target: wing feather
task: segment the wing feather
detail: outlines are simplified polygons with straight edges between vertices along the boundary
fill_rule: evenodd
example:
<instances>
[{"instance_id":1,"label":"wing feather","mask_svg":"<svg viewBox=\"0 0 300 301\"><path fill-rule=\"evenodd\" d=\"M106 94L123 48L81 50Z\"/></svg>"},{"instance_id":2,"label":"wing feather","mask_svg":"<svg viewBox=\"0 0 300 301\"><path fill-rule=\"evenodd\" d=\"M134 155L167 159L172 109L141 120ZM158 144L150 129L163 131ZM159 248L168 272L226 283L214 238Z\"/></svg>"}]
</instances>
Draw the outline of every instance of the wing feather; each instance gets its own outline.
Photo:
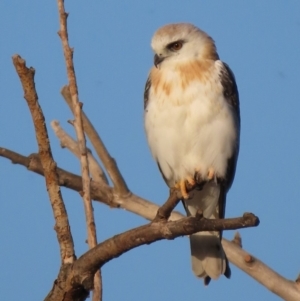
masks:
<instances>
[{"instance_id":1,"label":"wing feather","mask_svg":"<svg viewBox=\"0 0 300 301\"><path fill-rule=\"evenodd\" d=\"M151 86L151 80L149 76L148 78L145 85L144 94L144 110L146 110L148 104L149 98L149 93Z\"/></svg>"},{"instance_id":2,"label":"wing feather","mask_svg":"<svg viewBox=\"0 0 300 301\"><path fill-rule=\"evenodd\" d=\"M239 144L240 122L239 94L234 74L230 68L226 63L222 62L222 66L220 72L220 80L223 87L223 94L225 99L232 109L236 122L237 129L238 135L236 142L235 149L232 157L228 159L227 169L225 179L221 179L221 191L219 199L219 218L224 218L225 214L226 200L226 195L231 186L234 179L237 161L239 150Z\"/></svg>"}]
</instances>

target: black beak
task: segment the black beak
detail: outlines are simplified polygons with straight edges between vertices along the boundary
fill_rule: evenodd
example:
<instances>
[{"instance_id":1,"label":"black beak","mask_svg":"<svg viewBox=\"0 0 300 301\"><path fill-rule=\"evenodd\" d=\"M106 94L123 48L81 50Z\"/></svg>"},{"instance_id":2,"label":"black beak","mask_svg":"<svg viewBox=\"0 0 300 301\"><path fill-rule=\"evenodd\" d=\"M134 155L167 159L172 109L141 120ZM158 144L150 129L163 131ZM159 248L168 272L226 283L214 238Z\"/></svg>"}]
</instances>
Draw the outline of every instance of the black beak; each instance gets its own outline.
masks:
<instances>
[{"instance_id":1,"label":"black beak","mask_svg":"<svg viewBox=\"0 0 300 301\"><path fill-rule=\"evenodd\" d=\"M154 64L157 69L158 67L158 66L164 59L164 57L160 56L156 54L155 53L154 60Z\"/></svg>"}]
</instances>

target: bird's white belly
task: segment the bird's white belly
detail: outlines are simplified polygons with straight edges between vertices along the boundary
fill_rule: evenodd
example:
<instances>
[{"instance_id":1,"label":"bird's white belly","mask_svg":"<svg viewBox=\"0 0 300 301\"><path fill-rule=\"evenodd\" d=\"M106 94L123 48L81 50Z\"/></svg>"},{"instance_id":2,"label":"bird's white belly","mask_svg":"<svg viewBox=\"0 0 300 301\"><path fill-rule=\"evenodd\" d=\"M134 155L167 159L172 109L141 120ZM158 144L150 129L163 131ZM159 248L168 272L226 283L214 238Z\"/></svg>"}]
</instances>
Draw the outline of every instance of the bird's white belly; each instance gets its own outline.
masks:
<instances>
[{"instance_id":1,"label":"bird's white belly","mask_svg":"<svg viewBox=\"0 0 300 301\"><path fill-rule=\"evenodd\" d=\"M163 174L167 181L169 186L173 186L178 181L194 175L195 171L200 171L203 179L207 177L208 171L211 167L214 171L216 176L221 177L225 177L228 160L233 154L238 133L236 127L234 118L231 109L225 100L222 94L214 95L207 94L202 99L198 97L187 103L176 105L167 99L160 101L153 96L145 112L145 126L148 140L153 157L157 160Z\"/></svg>"}]
</instances>

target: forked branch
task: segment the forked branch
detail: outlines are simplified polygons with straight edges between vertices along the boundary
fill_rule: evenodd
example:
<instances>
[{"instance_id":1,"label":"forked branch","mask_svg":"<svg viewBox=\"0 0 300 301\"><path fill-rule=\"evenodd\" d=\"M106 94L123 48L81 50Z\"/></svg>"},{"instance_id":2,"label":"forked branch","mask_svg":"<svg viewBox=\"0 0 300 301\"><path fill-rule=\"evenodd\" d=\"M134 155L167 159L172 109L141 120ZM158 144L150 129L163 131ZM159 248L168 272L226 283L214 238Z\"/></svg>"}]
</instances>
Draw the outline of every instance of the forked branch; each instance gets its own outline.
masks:
<instances>
[{"instance_id":1,"label":"forked branch","mask_svg":"<svg viewBox=\"0 0 300 301\"><path fill-rule=\"evenodd\" d=\"M115 191L120 195L125 196L129 194L129 190L123 177L119 169L115 160L111 157L102 140L89 119L86 115L82 109L82 115L83 127L85 132L93 146L99 158L103 164L113 184ZM61 91L62 96L72 111L73 111L72 100L69 87L68 86L64 86Z\"/></svg>"},{"instance_id":2,"label":"forked branch","mask_svg":"<svg viewBox=\"0 0 300 301\"><path fill-rule=\"evenodd\" d=\"M201 216L195 217L186 217L176 221L167 221L161 218L146 225L136 228L115 236L99 244L94 248L88 251L77 260L72 267L72 271L69 275L67 281L64 294L72 296L74 292L78 292L78 288L81 288L82 296L80 300L84 300L87 292L93 289L93 274L106 263L132 249L142 245L149 244L162 239L173 239L180 236L192 234L199 231L211 231L242 228L256 226L259 222L258 218L252 214L244 214L242 218L237 218L221 220L214 220L206 219ZM166 203L165 208L174 203L175 195L177 194L172 193Z\"/></svg>"},{"instance_id":3,"label":"forked branch","mask_svg":"<svg viewBox=\"0 0 300 301\"><path fill-rule=\"evenodd\" d=\"M231 242L223 238L222 243L224 249L227 255L228 260L274 293L288 301L296 301L300 300L300 288L299 281L291 281L282 277L265 264L257 259L241 248L240 243ZM155 204L136 195L132 194L125 199L113 193L113 189L108 186L101 186L97 183L92 183L92 198L112 207L125 209L149 220L153 220L157 214L159 207ZM38 154L33 154L27 157L7 149L0 147L0 156L10 159L13 163L25 166L31 171L43 175L43 171ZM79 192L82 188L81 178L77 175L68 172L68 171L58 168L59 181L60 185L64 186ZM170 220L176 221L181 219L185 216L173 211L171 215ZM255 259L251 263L247 262L245 256ZM276 276L274 284L272 281L274 274ZM259 266L253 263L257 261Z\"/></svg>"}]
</instances>

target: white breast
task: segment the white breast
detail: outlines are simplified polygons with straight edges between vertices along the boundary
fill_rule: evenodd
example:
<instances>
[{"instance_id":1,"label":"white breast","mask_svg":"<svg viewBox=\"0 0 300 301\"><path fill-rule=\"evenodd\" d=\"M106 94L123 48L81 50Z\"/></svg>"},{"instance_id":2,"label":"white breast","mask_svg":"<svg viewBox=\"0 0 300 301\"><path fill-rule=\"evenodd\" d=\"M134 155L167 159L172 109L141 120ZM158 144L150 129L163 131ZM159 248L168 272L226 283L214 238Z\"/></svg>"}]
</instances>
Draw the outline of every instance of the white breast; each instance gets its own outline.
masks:
<instances>
[{"instance_id":1,"label":"white breast","mask_svg":"<svg viewBox=\"0 0 300 301\"><path fill-rule=\"evenodd\" d=\"M238 134L234 116L232 110L224 98L223 91L219 78L217 64L210 74L210 78L204 82L198 81L192 81L183 90L181 82L180 74L173 71L162 70L172 83L173 88L168 96L161 90L154 91L153 87L150 88L148 105L145 111L145 126L148 142L153 156L159 164L163 174L167 180L169 186L172 186L178 181L194 175L195 171L200 171L205 180L209 168L213 168L217 176L224 177L226 172L227 162L234 152L235 145Z\"/></svg>"}]
</instances>

